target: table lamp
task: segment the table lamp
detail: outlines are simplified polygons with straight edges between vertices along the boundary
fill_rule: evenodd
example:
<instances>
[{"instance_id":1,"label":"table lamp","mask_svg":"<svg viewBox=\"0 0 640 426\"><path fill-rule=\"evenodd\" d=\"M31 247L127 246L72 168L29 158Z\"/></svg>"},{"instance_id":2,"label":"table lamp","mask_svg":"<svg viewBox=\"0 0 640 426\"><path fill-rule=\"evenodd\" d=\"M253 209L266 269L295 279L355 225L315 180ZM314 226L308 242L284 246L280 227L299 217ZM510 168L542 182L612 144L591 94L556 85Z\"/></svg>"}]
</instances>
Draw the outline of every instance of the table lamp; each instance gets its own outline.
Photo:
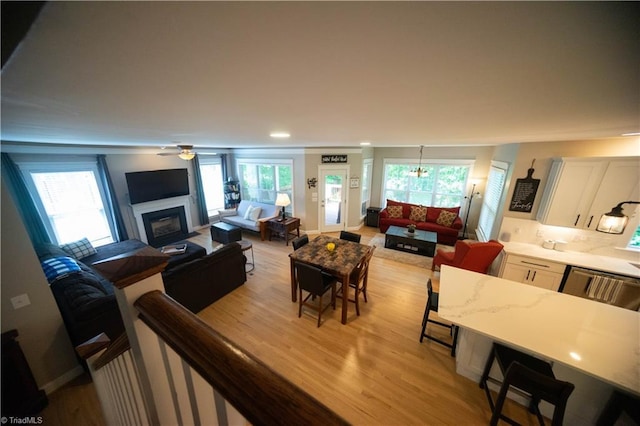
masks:
<instances>
[{"instance_id":1,"label":"table lamp","mask_svg":"<svg viewBox=\"0 0 640 426\"><path fill-rule=\"evenodd\" d=\"M288 194L284 193L279 193L278 192L277 197L275 204L277 206L281 206L282 208L280 221L283 221L285 218L285 207L291 204L290 198L289 198Z\"/></svg>"}]
</instances>

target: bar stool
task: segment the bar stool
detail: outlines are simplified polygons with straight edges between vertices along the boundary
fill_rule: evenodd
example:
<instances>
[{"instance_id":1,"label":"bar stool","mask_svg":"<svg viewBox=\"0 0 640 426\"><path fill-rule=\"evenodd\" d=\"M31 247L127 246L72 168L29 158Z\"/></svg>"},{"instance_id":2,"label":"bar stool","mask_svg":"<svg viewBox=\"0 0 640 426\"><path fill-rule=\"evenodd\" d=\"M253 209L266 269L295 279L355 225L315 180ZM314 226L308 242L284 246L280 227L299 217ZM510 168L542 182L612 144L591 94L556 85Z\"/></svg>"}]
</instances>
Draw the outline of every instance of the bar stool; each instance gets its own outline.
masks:
<instances>
[{"instance_id":1,"label":"bar stool","mask_svg":"<svg viewBox=\"0 0 640 426\"><path fill-rule=\"evenodd\" d=\"M427 300L423 317L420 341L422 343L424 337L447 347L451 349L451 356L454 357L457 343L458 327L452 324L448 324L435 320L429 319L429 315L431 311L438 312L438 307L439 293L433 291L431 279L428 279L427 284ZM428 334L427 329L428 323L433 323L449 329L452 339L451 343L442 340Z\"/></svg>"},{"instance_id":2,"label":"bar stool","mask_svg":"<svg viewBox=\"0 0 640 426\"><path fill-rule=\"evenodd\" d=\"M518 424L501 413L507 394L511 387L530 397L529 411L537 416L540 425L544 426L544 419L538 407L540 401L544 400L555 406L551 424L555 426L561 426L568 399L574 389L574 385L568 382L556 380L550 363L494 342L493 347L488 359L479 384L485 391L492 413L490 424L496 426L500 418L512 424ZM504 377L495 405L493 401L487 384L488 380L497 381L488 376L495 359Z\"/></svg>"}]
</instances>

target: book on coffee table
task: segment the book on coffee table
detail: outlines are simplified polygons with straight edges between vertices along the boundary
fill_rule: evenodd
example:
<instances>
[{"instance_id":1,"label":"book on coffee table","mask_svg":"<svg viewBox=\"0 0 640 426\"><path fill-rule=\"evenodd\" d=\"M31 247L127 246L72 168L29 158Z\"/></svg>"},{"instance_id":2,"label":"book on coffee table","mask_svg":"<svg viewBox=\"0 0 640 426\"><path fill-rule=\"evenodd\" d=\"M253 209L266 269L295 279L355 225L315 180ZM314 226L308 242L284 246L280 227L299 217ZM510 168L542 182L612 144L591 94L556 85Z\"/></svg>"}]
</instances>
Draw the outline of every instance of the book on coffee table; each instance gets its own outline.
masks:
<instances>
[{"instance_id":1,"label":"book on coffee table","mask_svg":"<svg viewBox=\"0 0 640 426\"><path fill-rule=\"evenodd\" d=\"M182 254L185 253L187 246L186 244L178 244L176 245L170 245L164 246L161 248L161 252L165 254L172 255Z\"/></svg>"}]
</instances>

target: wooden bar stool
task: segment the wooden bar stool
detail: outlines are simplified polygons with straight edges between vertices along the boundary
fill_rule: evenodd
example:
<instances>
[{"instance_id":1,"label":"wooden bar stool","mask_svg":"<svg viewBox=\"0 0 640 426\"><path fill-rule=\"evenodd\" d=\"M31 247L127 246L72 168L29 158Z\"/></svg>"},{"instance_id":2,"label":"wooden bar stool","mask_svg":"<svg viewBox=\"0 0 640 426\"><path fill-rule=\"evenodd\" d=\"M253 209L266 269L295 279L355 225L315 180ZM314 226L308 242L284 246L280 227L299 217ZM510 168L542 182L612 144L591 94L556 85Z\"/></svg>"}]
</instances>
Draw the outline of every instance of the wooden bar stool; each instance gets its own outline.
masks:
<instances>
[{"instance_id":1,"label":"wooden bar stool","mask_svg":"<svg viewBox=\"0 0 640 426\"><path fill-rule=\"evenodd\" d=\"M544 426L544 419L538 407L540 401L544 400L555 406L551 424L555 426L561 426L568 399L574 389L574 385L568 382L556 380L550 363L494 342L493 347L488 359L482 376L480 380L480 387L484 389L492 412L490 425L497 425L498 419L502 419L512 424L519 424L501 413L508 390L519 390L521 394L530 397L529 411L536 414L540 425ZM486 381L498 381L488 376L495 359L504 377L495 405Z\"/></svg>"}]
</instances>

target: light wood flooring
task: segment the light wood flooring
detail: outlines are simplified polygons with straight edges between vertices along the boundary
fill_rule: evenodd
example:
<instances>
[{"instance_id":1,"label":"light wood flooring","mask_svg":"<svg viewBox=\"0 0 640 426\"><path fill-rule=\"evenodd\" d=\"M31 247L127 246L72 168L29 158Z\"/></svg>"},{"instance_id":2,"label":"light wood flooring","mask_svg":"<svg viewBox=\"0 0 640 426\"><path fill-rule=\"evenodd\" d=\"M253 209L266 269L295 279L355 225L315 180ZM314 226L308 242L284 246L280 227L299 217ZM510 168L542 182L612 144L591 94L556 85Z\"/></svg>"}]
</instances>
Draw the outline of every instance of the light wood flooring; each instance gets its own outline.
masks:
<instances>
[{"instance_id":1,"label":"light wood flooring","mask_svg":"<svg viewBox=\"0 0 640 426\"><path fill-rule=\"evenodd\" d=\"M418 342L426 299L426 281L431 276L437 291L439 274L426 269L373 256L368 285L368 303L361 303L361 316L356 316L353 302L349 307L348 324L342 325L340 321L340 303L335 311L326 310L321 327L316 326L315 312L303 313L302 318L298 318L298 304L291 301L288 253L293 249L281 240L261 241L258 235L243 232L244 239L252 241L256 267L245 284L201 312L199 316L215 329L258 357L275 370L317 398L351 423L358 425L394 425L487 424L490 418L488 403L478 384L455 373L455 359L450 356L448 349L432 341ZM85 384L70 390L66 386L50 396L50 404L43 414L47 424L102 424L101 421L83 422L84 418L95 416L100 409L94 399L84 396L81 403L75 403L73 398L58 398L56 394L72 392L92 392L91 385ZM537 420L518 404L507 404L505 412L524 425L537 424ZM210 250L212 245L207 229L190 240ZM379 231L375 228L364 227L359 231L363 236L362 243L366 244ZM437 332L439 327L430 325L430 329Z\"/></svg>"}]
</instances>

